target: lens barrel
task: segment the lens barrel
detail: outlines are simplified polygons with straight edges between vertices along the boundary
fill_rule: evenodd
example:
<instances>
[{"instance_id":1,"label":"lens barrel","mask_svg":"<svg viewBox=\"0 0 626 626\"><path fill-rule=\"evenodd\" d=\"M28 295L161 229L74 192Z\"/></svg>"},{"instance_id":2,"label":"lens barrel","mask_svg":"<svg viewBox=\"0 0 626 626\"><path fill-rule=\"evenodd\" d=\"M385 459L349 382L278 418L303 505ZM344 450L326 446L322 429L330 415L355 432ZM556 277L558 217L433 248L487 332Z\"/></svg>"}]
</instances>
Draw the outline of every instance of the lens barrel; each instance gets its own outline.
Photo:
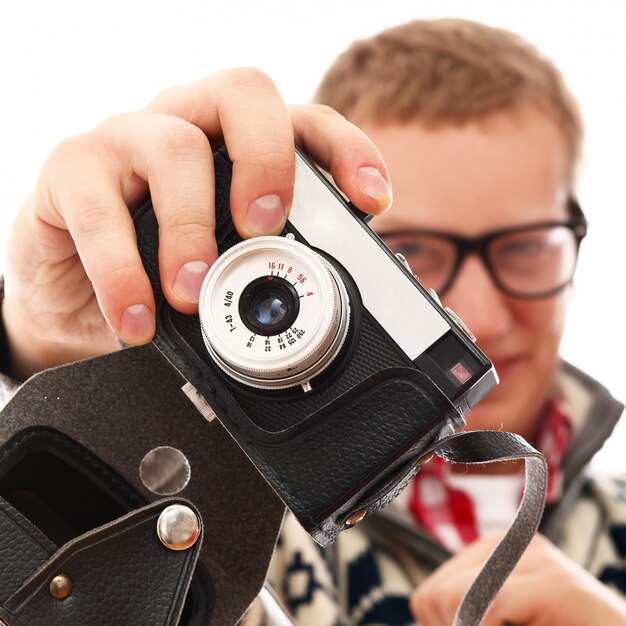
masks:
<instances>
[{"instance_id":1,"label":"lens barrel","mask_svg":"<svg viewBox=\"0 0 626 626\"><path fill-rule=\"evenodd\" d=\"M324 370L338 354L346 338L349 326L350 308L347 292L342 280L330 263L310 248L292 238L267 236L250 239L237 244L220 256L207 274L200 293L199 314L203 337L208 351L218 366L232 378L249 386L268 389L281 389L305 384Z\"/></svg>"}]
</instances>

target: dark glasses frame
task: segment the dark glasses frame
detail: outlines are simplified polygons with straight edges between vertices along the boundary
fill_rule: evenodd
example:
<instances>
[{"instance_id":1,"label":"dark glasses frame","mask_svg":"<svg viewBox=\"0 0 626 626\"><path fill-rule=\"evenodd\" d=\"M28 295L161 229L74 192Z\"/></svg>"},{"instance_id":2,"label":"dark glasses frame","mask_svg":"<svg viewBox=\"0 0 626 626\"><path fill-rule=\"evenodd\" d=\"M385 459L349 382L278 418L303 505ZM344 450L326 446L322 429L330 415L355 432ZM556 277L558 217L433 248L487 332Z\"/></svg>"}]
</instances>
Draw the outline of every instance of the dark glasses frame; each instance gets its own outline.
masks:
<instances>
[{"instance_id":1,"label":"dark glasses frame","mask_svg":"<svg viewBox=\"0 0 626 626\"><path fill-rule=\"evenodd\" d=\"M476 254L482 261L497 288L504 293L514 297L526 299L537 299L554 295L564 289L572 280L581 243L587 233L588 223L580 206L574 198L570 197L567 203L571 218L564 221L547 221L505 228L488 232L478 237L465 237L441 231L416 229L402 229L379 232L378 236L384 241L386 237L399 236L431 236L440 238L451 242L456 250L456 258L448 279L444 285L437 291L440 296L444 295L454 281L465 258L470 254ZM568 279L558 286L546 291L530 294L513 290L502 284L493 268L487 252L489 245L494 239L506 235L558 226L570 229L574 236L576 244L576 257L571 274Z\"/></svg>"}]
</instances>

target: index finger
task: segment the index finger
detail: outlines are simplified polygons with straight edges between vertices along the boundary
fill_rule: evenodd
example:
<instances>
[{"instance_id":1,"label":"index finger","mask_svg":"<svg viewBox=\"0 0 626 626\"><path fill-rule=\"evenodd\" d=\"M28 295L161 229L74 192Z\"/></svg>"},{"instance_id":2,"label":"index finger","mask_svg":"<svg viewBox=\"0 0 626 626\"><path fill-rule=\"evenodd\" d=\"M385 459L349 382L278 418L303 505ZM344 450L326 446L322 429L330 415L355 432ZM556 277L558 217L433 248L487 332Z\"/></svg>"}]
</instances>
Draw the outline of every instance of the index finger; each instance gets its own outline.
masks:
<instances>
[{"instance_id":1,"label":"index finger","mask_svg":"<svg viewBox=\"0 0 626 626\"><path fill-rule=\"evenodd\" d=\"M146 110L180 117L199 127L211 138L225 140L233 166L233 176L231 186L231 213L238 232L244 237L278 233L282 230L292 199L295 162L293 134L289 112L271 79L259 70L243 68L217 73L193 84L166 91L150 103Z\"/></svg>"}]
</instances>

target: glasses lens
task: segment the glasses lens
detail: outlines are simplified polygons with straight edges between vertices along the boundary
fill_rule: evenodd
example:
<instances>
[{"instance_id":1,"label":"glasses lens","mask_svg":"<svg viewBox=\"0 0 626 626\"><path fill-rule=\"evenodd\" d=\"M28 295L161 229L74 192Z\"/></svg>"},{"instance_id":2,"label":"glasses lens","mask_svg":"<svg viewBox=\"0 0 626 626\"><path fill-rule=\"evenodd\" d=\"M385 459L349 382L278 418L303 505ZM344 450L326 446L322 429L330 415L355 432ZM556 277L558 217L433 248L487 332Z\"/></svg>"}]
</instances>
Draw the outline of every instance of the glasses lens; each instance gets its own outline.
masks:
<instances>
[{"instance_id":1,"label":"glasses lens","mask_svg":"<svg viewBox=\"0 0 626 626\"><path fill-rule=\"evenodd\" d=\"M414 273L426 288L432 288L436 291L440 291L447 283L452 273L455 263L456 251L455 247L450 241L436 236L409 234L405 235L399 234L382 236L383 240L392 252L402 254L406 259Z\"/></svg>"},{"instance_id":2,"label":"glasses lens","mask_svg":"<svg viewBox=\"0 0 626 626\"><path fill-rule=\"evenodd\" d=\"M571 280L575 268L577 253L577 242L572 230L566 226L552 226L502 235L492 240L488 250L489 259L495 275L504 288L522 295L539 295L556 290L565 285Z\"/></svg>"}]
</instances>

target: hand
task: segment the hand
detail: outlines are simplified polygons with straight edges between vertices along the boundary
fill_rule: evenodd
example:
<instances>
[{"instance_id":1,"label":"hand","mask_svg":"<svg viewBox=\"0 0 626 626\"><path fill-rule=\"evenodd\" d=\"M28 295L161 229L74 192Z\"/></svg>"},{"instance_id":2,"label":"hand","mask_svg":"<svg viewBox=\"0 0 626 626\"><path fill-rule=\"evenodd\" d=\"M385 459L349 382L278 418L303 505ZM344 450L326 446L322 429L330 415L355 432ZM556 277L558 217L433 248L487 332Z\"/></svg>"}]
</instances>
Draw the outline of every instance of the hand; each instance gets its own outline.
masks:
<instances>
[{"instance_id":1,"label":"hand","mask_svg":"<svg viewBox=\"0 0 626 626\"><path fill-rule=\"evenodd\" d=\"M626 623L626 602L615 593L571 560L541 535L536 535L513 572L505 582L483 622L483 626L503 626L509 624L519 626L618 626ZM463 596L488 556L495 547L500 536L480 539L442 565L413 593L410 603L412 613L421 626L450 626Z\"/></svg>"},{"instance_id":2,"label":"hand","mask_svg":"<svg viewBox=\"0 0 626 626\"><path fill-rule=\"evenodd\" d=\"M117 337L134 346L149 342L155 333L155 305L152 289L139 257L131 215L150 190L160 228L159 268L164 294L173 307L183 313L195 312L202 278L217 256L214 234L214 184L211 142L225 142L233 163L231 210L237 230L243 237L281 232L292 198L294 171L294 140L321 166L329 170L340 188L361 209L372 214L385 210L391 202L388 174L378 151L362 132L327 107L308 105L287 108L270 79L257 69L239 69L217 73L198 82L163 92L141 111L115 116L86 134L68 139L55 149L43 167L34 190L18 214L9 241L5 278L4 321L10 348L13 373L22 378L42 368L118 349Z\"/></svg>"}]
</instances>

